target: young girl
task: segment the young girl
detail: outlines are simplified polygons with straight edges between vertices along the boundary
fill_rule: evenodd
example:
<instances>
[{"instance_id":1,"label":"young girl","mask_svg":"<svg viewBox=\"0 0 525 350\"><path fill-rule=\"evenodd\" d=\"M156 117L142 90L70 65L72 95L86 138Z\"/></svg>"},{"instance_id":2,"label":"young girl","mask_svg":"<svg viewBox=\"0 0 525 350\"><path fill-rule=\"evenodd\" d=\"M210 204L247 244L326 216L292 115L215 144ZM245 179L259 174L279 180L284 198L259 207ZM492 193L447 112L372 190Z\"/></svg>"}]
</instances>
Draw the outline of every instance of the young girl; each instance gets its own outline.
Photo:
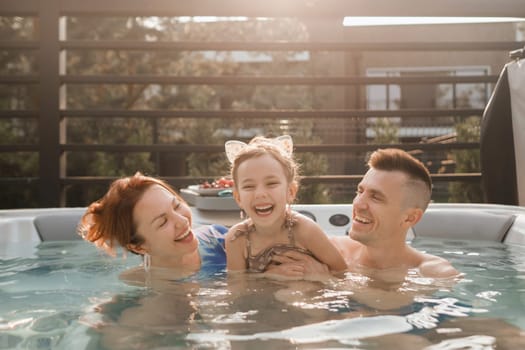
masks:
<instances>
[{"instance_id":1,"label":"young girl","mask_svg":"<svg viewBox=\"0 0 525 350\"><path fill-rule=\"evenodd\" d=\"M265 272L271 265L278 265L279 256L285 255L288 250L296 251L314 257L333 271L341 271L347 268L344 259L318 224L306 217L291 210L290 205L294 200L298 189L297 166L292 156L293 144L291 137L287 135L272 139L257 136L248 144L238 141L227 141L225 145L226 154L232 165L231 174L234 181L233 195L241 210L241 219L245 214L249 218L231 227L226 236L227 270L234 271Z\"/></svg>"}]
</instances>

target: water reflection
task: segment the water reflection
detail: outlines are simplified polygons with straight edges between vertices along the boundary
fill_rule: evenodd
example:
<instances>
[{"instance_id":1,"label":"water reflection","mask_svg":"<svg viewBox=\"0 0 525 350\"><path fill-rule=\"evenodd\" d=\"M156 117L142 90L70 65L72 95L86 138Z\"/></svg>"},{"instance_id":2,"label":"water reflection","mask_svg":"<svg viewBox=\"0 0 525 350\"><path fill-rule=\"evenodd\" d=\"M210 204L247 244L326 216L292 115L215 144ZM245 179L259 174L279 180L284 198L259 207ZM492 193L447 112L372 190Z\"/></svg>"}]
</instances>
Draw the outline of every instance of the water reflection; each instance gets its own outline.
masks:
<instances>
[{"instance_id":1,"label":"water reflection","mask_svg":"<svg viewBox=\"0 0 525 350\"><path fill-rule=\"evenodd\" d=\"M466 344L472 348L525 349L523 333L525 319L523 315L525 248L492 243L487 244L458 242L451 244L429 240L415 243L419 249L448 258L466 276L458 282L423 278L415 271L352 271L329 283L298 281L275 281L248 276L237 278L223 273L211 278L198 278L176 281L169 279L143 287L125 285L116 277L127 264L104 260L87 246L55 245L41 248L40 257L32 259L12 259L0 261L0 348L52 349L57 348L110 349L178 348L263 349L331 348L382 349L458 349Z\"/></svg>"}]
</instances>

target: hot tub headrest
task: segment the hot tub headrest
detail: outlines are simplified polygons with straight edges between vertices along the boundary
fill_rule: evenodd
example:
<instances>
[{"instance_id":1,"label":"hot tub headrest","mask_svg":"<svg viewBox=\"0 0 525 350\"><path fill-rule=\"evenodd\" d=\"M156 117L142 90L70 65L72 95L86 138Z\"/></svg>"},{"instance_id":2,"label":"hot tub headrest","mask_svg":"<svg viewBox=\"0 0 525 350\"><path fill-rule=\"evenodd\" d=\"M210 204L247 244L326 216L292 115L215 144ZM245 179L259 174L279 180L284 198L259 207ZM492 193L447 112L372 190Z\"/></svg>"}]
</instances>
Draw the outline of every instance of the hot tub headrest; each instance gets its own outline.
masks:
<instances>
[{"instance_id":1,"label":"hot tub headrest","mask_svg":"<svg viewBox=\"0 0 525 350\"><path fill-rule=\"evenodd\" d=\"M33 222L41 241L73 240L82 239L77 233L77 227L85 209L71 209L73 210L62 211L55 213L38 215L34 218Z\"/></svg>"},{"instance_id":2,"label":"hot tub headrest","mask_svg":"<svg viewBox=\"0 0 525 350\"><path fill-rule=\"evenodd\" d=\"M458 210L454 208L442 208L434 210L430 209L426 211L421 220L413 228L413 233L415 237L430 237L447 239L485 240L503 242L507 233L511 227L514 221L516 216L511 213L496 213L486 212L474 209L464 209Z\"/></svg>"}]
</instances>

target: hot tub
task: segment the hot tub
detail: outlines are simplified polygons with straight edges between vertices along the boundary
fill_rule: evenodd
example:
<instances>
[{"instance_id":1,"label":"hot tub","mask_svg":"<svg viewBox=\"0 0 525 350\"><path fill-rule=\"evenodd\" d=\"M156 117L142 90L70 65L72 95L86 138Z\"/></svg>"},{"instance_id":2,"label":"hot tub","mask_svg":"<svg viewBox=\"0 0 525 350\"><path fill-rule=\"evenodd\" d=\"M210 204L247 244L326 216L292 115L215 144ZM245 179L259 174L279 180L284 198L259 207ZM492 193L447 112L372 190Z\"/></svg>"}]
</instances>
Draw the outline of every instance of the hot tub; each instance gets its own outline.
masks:
<instances>
[{"instance_id":1,"label":"hot tub","mask_svg":"<svg viewBox=\"0 0 525 350\"><path fill-rule=\"evenodd\" d=\"M406 238L423 237L461 239L484 240L518 244L525 244L525 208L517 206L488 204L444 204L434 203L429 206L422 219L408 234ZM21 242L37 244L43 241L50 241L80 239L76 232L76 227L86 208L53 208L43 209L0 210L0 243L3 251L8 253L10 244ZM341 204L307 205L294 205L294 209L308 216L320 224L328 235L345 235L349 228L352 206ZM240 220L238 211L220 211L196 209L192 206L194 227L205 224L217 223L230 226Z\"/></svg>"},{"instance_id":2,"label":"hot tub","mask_svg":"<svg viewBox=\"0 0 525 350\"><path fill-rule=\"evenodd\" d=\"M162 290L127 285L118 279L119 272L141 263L139 257L130 254L126 259L109 257L75 233L75 228L85 208L68 208L0 211L0 348L62 349L199 348L276 348L283 349L344 348L389 349L394 344L408 349L510 348L523 348L525 324L523 309L525 284L525 208L505 205L463 204L432 204L421 221L409 233L408 238L416 248L448 259L465 277L458 282L450 283L408 275L404 282L379 297L387 303L405 293L416 293L407 305L391 308L379 308L362 303L356 296L363 277L351 273L333 285L248 278L239 286L223 273L207 280L191 281L172 281L169 288ZM351 205L296 205L295 209L317 221L329 235L345 235L350 225ZM230 225L239 220L237 211L194 210L194 226L212 223Z\"/></svg>"}]
</instances>

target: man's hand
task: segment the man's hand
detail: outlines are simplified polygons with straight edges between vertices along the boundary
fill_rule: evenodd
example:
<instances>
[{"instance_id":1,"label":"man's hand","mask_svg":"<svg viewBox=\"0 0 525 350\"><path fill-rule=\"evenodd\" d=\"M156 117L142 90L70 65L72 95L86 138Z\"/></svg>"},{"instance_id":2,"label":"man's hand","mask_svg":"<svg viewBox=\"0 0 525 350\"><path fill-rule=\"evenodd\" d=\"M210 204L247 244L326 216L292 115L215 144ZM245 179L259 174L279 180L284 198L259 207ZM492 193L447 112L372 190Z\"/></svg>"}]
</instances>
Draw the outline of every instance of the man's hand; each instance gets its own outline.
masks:
<instances>
[{"instance_id":1,"label":"man's hand","mask_svg":"<svg viewBox=\"0 0 525 350\"><path fill-rule=\"evenodd\" d=\"M305 269L303 263L292 261L287 262L279 264L274 263L269 265L264 273L264 277L269 277L275 279L297 280L301 280L305 279Z\"/></svg>"},{"instance_id":2,"label":"man's hand","mask_svg":"<svg viewBox=\"0 0 525 350\"><path fill-rule=\"evenodd\" d=\"M273 262L280 264L281 265L273 265L267 271L273 274L276 273L285 276L293 277L300 279L325 282L331 278L332 276L327 266L318 261L314 258L308 255L295 251L291 250L278 255L273 256Z\"/></svg>"}]
</instances>

